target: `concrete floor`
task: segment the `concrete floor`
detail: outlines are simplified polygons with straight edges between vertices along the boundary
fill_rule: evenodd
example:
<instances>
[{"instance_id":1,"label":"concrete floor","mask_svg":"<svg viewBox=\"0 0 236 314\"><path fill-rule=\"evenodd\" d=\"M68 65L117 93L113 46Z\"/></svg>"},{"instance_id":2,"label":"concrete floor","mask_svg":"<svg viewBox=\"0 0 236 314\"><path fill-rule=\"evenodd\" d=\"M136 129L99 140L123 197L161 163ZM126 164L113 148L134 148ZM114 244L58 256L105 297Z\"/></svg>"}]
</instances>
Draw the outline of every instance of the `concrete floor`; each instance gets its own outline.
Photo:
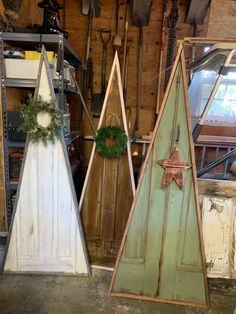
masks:
<instances>
[{"instance_id":1,"label":"concrete floor","mask_svg":"<svg viewBox=\"0 0 236 314\"><path fill-rule=\"evenodd\" d=\"M37 314L61 314L91 314L95 313L110 314L198 314L233 314L236 306L236 296L226 296L214 294L210 295L210 309L201 309L178 306L159 303L110 297L107 293L111 277L111 273L107 271L93 270L93 274L91 278L71 276L37 275L7 275L5 274L0 276L0 314L7 314L13 313L22 314L30 313Z\"/></svg>"}]
</instances>

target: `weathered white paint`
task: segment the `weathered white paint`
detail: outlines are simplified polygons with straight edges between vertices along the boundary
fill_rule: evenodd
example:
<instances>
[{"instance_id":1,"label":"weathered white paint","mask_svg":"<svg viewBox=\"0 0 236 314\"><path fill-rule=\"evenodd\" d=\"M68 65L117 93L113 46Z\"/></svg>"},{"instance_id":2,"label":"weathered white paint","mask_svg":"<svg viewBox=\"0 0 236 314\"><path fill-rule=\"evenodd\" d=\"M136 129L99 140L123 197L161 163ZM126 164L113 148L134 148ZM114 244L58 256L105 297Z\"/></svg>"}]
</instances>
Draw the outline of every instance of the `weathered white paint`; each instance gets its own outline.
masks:
<instances>
[{"instance_id":1,"label":"weathered white paint","mask_svg":"<svg viewBox=\"0 0 236 314\"><path fill-rule=\"evenodd\" d=\"M208 277L236 278L236 266L235 262L236 258L235 250L236 228L236 199L232 198L216 197L214 196L204 195L202 196L203 226L203 234Z\"/></svg>"},{"instance_id":2,"label":"weathered white paint","mask_svg":"<svg viewBox=\"0 0 236 314\"><path fill-rule=\"evenodd\" d=\"M61 140L57 140L54 145L49 142L46 147L42 142L33 144L29 143L19 197L18 201L7 259L5 265L5 271L38 271L80 273L87 274L87 267L76 216L76 206L72 196L69 179L63 153Z\"/></svg>"},{"instance_id":3,"label":"weathered white paint","mask_svg":"<svg viewBox=\"0 0 236 314\"><path fill-rule=\"evenodd\" d=\"M52 121L52 117L50 113L46 111L42 111L38 112L37 116L36 120L37 118L37 123L41 126L45 128L49 126L50 125Z\"/></svg>"},{"instance_id":4,"label":"weathered white paint","mask_svg":"<svg viewBox=\"0 0 236 314\"><path fill-rule=\"evenodd\" d=\"M68 168L68 157L65 152L62 139L57 139L54 144L49 141L46 146L41 142L34 143L30 142L27 149L20 181L14 213L7 253L5 259L4 271L31 272L57 272L87 274L89 273L87 258L77 202L72 184L71 175ZM40 77L39 82L38 94L42 96L45 101L54 98L52 86L50 79L46 61L44 60Z\"/></svg>"}]
</instances>

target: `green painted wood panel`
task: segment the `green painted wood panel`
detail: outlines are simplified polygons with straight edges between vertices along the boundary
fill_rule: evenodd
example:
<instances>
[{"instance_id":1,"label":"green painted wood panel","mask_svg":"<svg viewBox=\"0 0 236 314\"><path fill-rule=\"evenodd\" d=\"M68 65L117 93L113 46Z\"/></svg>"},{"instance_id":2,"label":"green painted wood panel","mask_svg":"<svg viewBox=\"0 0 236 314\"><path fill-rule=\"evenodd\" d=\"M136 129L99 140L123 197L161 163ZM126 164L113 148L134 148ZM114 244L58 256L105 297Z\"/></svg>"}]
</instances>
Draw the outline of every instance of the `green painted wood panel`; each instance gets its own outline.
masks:
<instances>
[{"instance_id":1,"label":"green painted wood panel","mask_svg":"<svg viewBox=\"0 0 236 314\"><path fill-rule=\"evenodd\" d=\"M127 234L119 255L110 291L114 294L123 294L127 296L135 295L152 299L168 300L179 303L206 305L205 271L203 267L198 222L196 197L194 185L193 169L191 168L183 171L184 189L180 189L173 179L167 188L163 188L162 184L165 171L157 161L170 158L175 148L178 148L180 160L191 165L192 163L186 107L185 88L181 58L179 54L179 59L176 65L172 83L169 88L168 93L157 129L154 133L154 141L151 145L151 151L145 162L144 171L141 176L141 180L131 212L132 217L127 227Z\"/></svg>"}]
</instances>

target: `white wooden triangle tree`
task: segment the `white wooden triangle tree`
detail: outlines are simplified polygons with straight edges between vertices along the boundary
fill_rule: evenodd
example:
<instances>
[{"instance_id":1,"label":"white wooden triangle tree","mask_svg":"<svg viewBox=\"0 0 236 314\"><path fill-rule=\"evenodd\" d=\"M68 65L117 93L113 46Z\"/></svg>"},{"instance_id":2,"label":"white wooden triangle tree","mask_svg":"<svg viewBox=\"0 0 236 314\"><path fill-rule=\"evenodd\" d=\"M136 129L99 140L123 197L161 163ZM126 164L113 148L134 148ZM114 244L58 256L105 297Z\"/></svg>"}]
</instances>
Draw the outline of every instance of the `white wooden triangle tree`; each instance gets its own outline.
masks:
<instances>
[{"instance_id":1,"label":"white wooden triangle tree","mask_svg":"<svg viewBox=\"0 0 236 314\"><path fill-rule=\"evenodd\" d=\"M114 264L131 205L135 189L130 147L128 139L125 152L116 158L108 158L101 155L98 151L96 143L94 142L92 149L82 193L80 200L79 207L82 213L83 223L86 236L89 254L91 263L99 265L112 267ZM118 55L116 53L111 70L103 105L98 125L98 130L105 127L116 126L123 129L128 138L128 133L120 70Z\"/></svg>"},{"instance_id":2,"label":"white wooden triangle tree","mask_svg":"<svg viewBox=\"0 0 236 314\"><path fill-rule=\"evenodd\" d=\"M8 241L8 244L5 256L4 271L15 272L58 272L80 274L90 274L82 227L79 214L68 157L65 147L64 139L61 131L61 136L53 142L47 141L46 145L41 141L34 142L27 140L24 157L17 194ZM35 96L40 96L46 101L55 100L55 95L45 48L43 47L40 61L38 78ZM47 118L47 114L43 118L42 124Z\"/></svg>"}]
</instances>

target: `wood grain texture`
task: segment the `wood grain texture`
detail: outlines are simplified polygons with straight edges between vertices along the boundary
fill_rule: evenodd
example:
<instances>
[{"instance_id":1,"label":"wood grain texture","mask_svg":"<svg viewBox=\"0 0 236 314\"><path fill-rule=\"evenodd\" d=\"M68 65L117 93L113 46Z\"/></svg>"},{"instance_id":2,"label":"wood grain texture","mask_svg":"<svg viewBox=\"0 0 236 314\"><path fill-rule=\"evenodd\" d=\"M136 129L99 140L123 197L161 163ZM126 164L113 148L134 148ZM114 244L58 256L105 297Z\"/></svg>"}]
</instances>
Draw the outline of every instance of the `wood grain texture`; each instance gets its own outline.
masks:
<instances>
[{"instance_id":1,"label":"wood grain texture","mask_svg":"<svg viewBox=\"0 0 236 314\"><path fill-rule=\"evenodd\" d=\"M199 193L201 195L205 195L214 197L225 198L234 198L236 194L236 182L234 181L222 180L202 179L198 179Z\"/></svg>"},{"instance_id":2,"label":"wood grain texture","mask_svg":"<svg viewBox=\"0 0 236 314\"><path fill-rule=\"evenodd\" d=\"M71 175L69 168L68 157L65 152L63 138L55 139L55 143L49 142L45 145L40 141L33 143L27 141L24 159L18 187L17 195L5 259L4 271L15 272L59 272L89 275L89 271L81 224L76 201ZM37 88L35 94L42 96L45 102L55 98L50 72L45 50L43 49L40 63Z\"/></svg>"},{"instance_id":3,"label":"wood grain texture","mask_svg":"<svg viewBox=\"0 0 236 314\"><path fill-rule=\"evenodd\" d=\"M184 58L180 47L164 100L159 115L143 168L118 256L110 288L112 295L152 300L190 305L206 306L208 302L205 269L201 252L202 244L199 209L197 202L195 182L197 177L194 168L193 149L190 138L190 122L187 115L187 103L186 80L184 72ZM178 147L181 160L192 165L192 169L187 169L183 174L185 186L183 191L172 181L168 187L163 190L162 185L164 169L158 164L158 160L169 159L175 147Z\"/></svg>"},{"instance_id":4,"label":"wood grain texture","mask_svg":"<svg viewBox=\"0 0 236 314\"><path fill-rule=\"evenodd\" d=\"M134 192L134 182L129 142L127 142L127 151L118 158L111 159L105 158L98 153L94 144L87 172L79 206L81 210L91 263L106 266L114 266L115 260L126 223ZM115 56L99 123L98 128L110 125L117 125L122 127L128 135L125 112L118 57Z\"/></svg>"},{"instance_id":5,"label":"wood grain texture","mask_svg":"<svg viewBox=\"0 0 236 314\"><path fill-rule=\"evenodd\" d=\"M6 231L6 194L5 177L4 158L4 130L3 114L2 109L2 85L0 88L0 137L0 231Z\"/></svg>"}]
</instances>

